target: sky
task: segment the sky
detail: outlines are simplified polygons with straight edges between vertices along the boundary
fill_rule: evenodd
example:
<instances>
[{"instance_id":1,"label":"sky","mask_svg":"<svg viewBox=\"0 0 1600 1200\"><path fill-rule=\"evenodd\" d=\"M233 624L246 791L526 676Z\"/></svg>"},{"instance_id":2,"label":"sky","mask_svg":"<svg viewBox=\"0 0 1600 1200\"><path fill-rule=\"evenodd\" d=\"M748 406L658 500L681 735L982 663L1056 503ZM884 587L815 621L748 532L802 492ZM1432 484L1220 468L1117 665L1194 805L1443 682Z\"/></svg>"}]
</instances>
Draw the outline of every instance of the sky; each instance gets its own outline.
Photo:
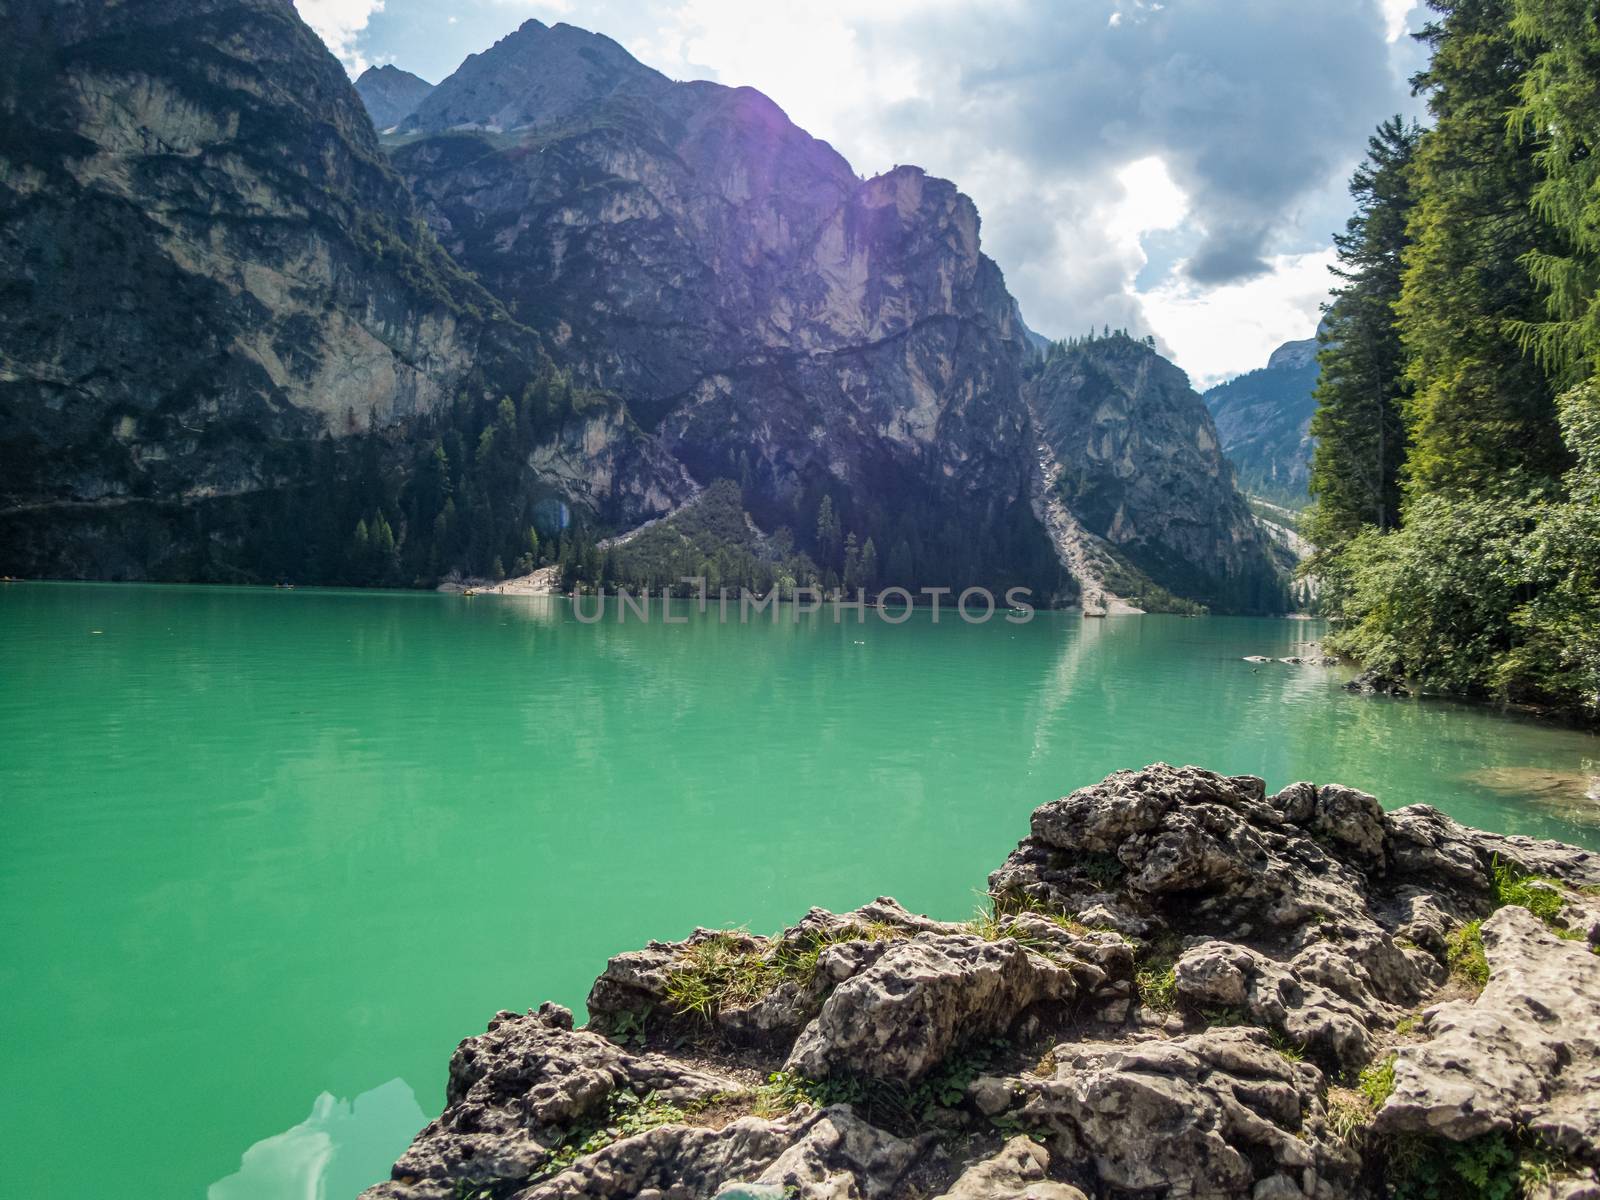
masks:
<instances>
[{"instance_id":1,"label":"sky","mask_svg":"<svg viewBox=\"0 0 1600 1200\"><path fill-rule=\"evenodd\" d=\"M1407 81L1426 59L1409 32L1422 27L1426 10L1408 0L821 0L806 5L719 0L296 0L301 13L352 73L390 62L437 82L530 17L600 31L667 76L757 87L778 102L798 125L835 146L865 176L908 162L955 181L980 208L984 250L1000 264L1030 326L1055 338L1109 325L1149 334L1202 387L1260 366L1281 342L1312 336L1331 282L1332 236L1350 214L1347 182L1373 128L1389 114L1424 115Z\"/></svg>"}]
</instances>

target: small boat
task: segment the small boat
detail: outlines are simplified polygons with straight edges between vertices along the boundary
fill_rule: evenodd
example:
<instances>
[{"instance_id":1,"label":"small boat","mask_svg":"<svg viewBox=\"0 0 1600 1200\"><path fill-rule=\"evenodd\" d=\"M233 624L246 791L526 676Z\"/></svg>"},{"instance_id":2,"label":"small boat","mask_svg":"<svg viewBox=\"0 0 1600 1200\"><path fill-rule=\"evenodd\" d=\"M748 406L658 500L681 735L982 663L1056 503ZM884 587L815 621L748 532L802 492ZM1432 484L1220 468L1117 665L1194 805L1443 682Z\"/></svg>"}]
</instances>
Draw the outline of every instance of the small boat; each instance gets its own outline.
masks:
<instances>
[{"instance_id":1,"label":"small boat","mask_svg":"<svg viewBox=\"0 0 1600 1200\"><path fill-rule=\"evenodd\" d=\"M463 597L473 597L479 595L479 590L480 589L469 587L462 592Z\"/></svg>"}]
</instances>

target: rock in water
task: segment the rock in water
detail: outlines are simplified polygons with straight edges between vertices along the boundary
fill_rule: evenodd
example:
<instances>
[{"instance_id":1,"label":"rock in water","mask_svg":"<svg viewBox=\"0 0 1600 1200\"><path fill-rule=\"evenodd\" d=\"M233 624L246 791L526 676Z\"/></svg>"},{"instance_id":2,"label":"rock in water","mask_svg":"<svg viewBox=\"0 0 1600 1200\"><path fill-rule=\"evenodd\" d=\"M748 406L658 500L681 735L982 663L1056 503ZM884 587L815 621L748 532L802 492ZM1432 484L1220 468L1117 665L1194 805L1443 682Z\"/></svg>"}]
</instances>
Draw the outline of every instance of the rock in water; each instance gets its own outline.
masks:
<instances>
[{"instance_id":1,"label":"rock in water","mask_svg":"<svg viewBox=\"0 0 1600 1200\"><path fill-rule=\"evenodd\" d=\"M1475 832L1421 805L1386 814L1374 798L1344 786L1298 783L1269 796L1261 779L1159 765L1117 775L1036 809L1030 834L991 878L993 914L963 925L916 916L885 897L844 915L817 909L774 937L708 930L613 958L590 994L590 1028L576 1031L566 1009L500 1015L452 1057L445 1112L425 1129L369 1200L444 1200L468 1193L529 1199L646 1197L754 1199L924 1196L1078 1200L1087 1195L1351 1198L1449 1176L1459 1161L1481 1164L1462 1188L1512 1186L1519 1154L1540 1154L1554 1195L1583 1196L1600 1168L1600 901L1600 856L1567 845ZM1480 992L1461 956L1480 928L1488 984ZM1367 1127L1413 1139L1393 1159Z\"/></svg>"}]
</instances>

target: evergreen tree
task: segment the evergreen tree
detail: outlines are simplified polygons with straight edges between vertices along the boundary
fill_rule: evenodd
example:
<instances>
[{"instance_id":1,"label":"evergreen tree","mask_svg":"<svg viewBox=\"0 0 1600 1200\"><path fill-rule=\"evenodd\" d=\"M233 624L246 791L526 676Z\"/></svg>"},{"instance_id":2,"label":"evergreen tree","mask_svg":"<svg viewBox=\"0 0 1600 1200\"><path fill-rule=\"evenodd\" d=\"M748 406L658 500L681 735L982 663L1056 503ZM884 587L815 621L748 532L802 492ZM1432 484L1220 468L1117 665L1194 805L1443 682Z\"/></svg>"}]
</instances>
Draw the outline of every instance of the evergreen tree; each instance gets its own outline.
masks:
<instances>
[{"instance_id":1,"label":"evergreen tree","mask_svg":"<svg viewBox=\"0 0 1600 1200\"><path fill-rule=\"evenodd\" d=\"M1415 196L1402 297L1398 306L1414 389L1409 407L1412 444L1407 472L1416 489L1470 494L1519 489L1521 477L1556 478L1564 463L1551 382L1522 344L1522 333L1544 310L1525 260L1553 249L1550 231L1532 210L1541 147L1531 127L1508 127L1507 114L1519 98L1520 81L1530 62L1508 26L1514 0L1429 0L1440 17L1418 35L1433 48L1432 64L1413 81L1425 93L1435 122L1417 151L1412 180Z\"/></svg>"},{"instance_id":2,"label":"evergreen tree","mask_svg":"<svg viewBox=\"0 0 1600 1200\"><path fill-rule=\"evenodd\" d=\"M381 510L376 514L372 527L372 574L376 582L386 585L394 585L400 580L398 545L392 526Z\"/></svg>"},{"instance_id":3,"label":"evergreen tree","mask_svg":"<svg viewBox=\"0 0 1600 1200\"><path fill-rule=\"evenodd\" d=\"M878 555L874 541L869 535L861 549L859 567L859 585L871 592L876 592L878 580Z\"/></svg>"},{"instance_id":4,"label":"evergreen tree","mask_svg":"<svg viewBox=\"0 0 1600 1200\"><path fill-rule=\"evenodd\" d=\"M1600 24L1592 0L1516 0L1512 29L1525 53L1533 56L1531 67L1522 79L1512 125L1516 136L1526 140L1538 135L1544 139L1534 158L1543 178L1533 188L1533 210L1555 230L1562 244L1547 250L1536 246L1523 260L1544 294L1548 311L1546 319L1520 326L1523 341L1563 385L1576 383L1600 370Z\"/></svg>"},{"instance_id":5,"label":"evergreen tree","mask_svg":"<svg viewBox=\"0 0 1600 1200\"><path fill-rule=\"evenodd\" d=\"M819 506L816 529L817 547L825 567L830 566L836 561L839 548L840 527L835 514L831 497L825 494Z\"/></svg>"},{"instance_id":6,"label":"evergreen tree","mask_svg":"<svg viewBox=\"0 0 1600 1200\"><path fill-rule=\"evenodd\" d=\"M1310 487L1318 502L1308 521L1308 537L1324 551L1335 550L1367 524L1387 529L1397 522L1400 502L1400 475L1405 451L1404 400L1409 391L1404 368L1404 352L1395 320L1412 199L1408 173L1420 131L1397 116L1385 121L1369 140L1368 158L1355 170L1350 187L1357 209L1335 241L1339 260L1335 273L1343 281L1329 310L1318 357L1321 370L1311 431L1315 438Z\"/></svg>"}]
</instances>

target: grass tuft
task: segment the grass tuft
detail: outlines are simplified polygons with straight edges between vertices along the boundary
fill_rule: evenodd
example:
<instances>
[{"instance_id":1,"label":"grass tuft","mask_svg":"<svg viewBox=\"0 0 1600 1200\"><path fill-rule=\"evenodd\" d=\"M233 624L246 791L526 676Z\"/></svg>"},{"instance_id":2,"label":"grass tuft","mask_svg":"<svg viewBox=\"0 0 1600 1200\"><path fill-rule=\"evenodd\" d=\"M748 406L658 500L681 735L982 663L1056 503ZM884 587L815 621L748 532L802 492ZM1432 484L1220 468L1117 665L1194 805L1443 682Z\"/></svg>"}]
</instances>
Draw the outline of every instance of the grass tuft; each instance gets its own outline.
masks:
<instances>
[{"instance_id":1,"label":"grass tuft","mask_svg":"<svg viewBox=\"0 0 1600 1200\"><path fill-rule=\"evenodd\" d=\"M1546 924L1552 925L1563 906L1562 892L1563 886L1559 881L1541 876L1520 874L1497 859L1492 863L1492 886L1496 908L1512 905L1523 907Z\"/></svg>"},{"instance_id":2,"label":"grass tuft","mask_svg":"<svg viewBox=\"0 0 1600 1200\"><path fill-rule=\"evenodd\" d=\"M712 1021L720 1012L750 1006L790 979L804 987L813 982L822 953L831 946L850 941L884 941L908 937L907 931L883 922L853 923L797 942L774 939L758 941L742 931L723 931L683 948L665 987L666 1000L677 1015L693 1015Z\"/></svg>"},{"instance_id":3,"label":"grass tuft","mask_svg":"<svg viewBox=\"0 0 1600 1200\"><path fill-rule=\"evenodd\" d=\"M1342 1141L1349 1142L1365 1131L1372 1119L1373 1109L1363 1093L1353 1089L1335 1086L1328 1089L1325 1107L1328 1124L1333 1133Z\"/></svg>"},{"instance_id":4,"label":"grass tuft","mask_svg":"<svg viewBox=\"0 0 1600 1200\"><path fill-rule=\"evenodd\" d=\"M1376 1112L1393 1092L1395 1085L1395 1072L1396 1054L1390 1054L1385 1059L1371 1064L1362 1070L1358 1078L1357 1088L1366 1099L1372 1111Z\"/></svg>"},{"instance_id":5,"label":"grass tuft","mask_svg":"<svg viewBox=\"0 0 1600 1200\"><path fill-rule=\"evenodd\" d=\"M1481 921L1473 921L1464 925L1449 935L1447 939L1447 961L1451 974L1480 990L1487 984L1490 974L1481 933Z\"/></svg>"},{"instance_id":6,"label":"grass tuft","mask_svg":"<svg viewBox=\"0 0 1600 1200\"><path fill-rule=\"evenodd\" d=\"M1175 964L1182 948L1179 939L1171 935L1165 935L1140 947L1134 979L1136 992L1144 1005L1158 1012L1170 1012L1177 1007Z\"/></svg>"}]
</instances>

